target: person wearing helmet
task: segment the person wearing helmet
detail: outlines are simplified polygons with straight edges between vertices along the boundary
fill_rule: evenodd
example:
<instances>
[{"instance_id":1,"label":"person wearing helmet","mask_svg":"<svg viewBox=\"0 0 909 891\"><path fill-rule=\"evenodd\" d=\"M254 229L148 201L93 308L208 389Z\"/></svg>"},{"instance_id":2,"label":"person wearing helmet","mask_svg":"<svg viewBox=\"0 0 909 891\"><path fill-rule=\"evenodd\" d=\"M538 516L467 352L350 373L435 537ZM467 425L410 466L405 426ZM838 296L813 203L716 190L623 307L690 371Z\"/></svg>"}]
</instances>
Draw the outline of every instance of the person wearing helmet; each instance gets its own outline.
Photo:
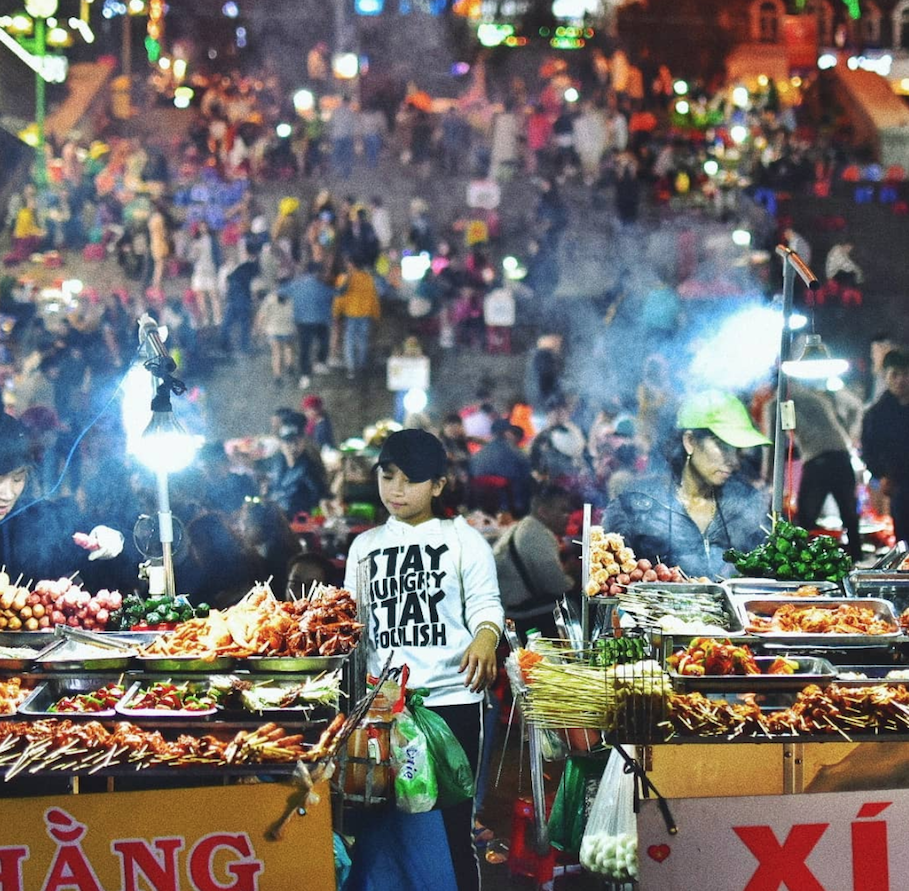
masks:
<instances>
[{"instance_id":1,"label":"person wearing helmet","mask_svg":"<svg viewBox=\"0 0 909 891\"><path fill-rule=\"evenodd\" d=\"M749 551L765 538L761 527L769 511L769 498L738 473L741 450L770 444L753 425L743 404L734 395L713 390L694 394L683 401L678 412L676 428L664 449L668 466L664 472L640 478L608 504L603 521L604 530L621 534L639 558L658 560L670 566L677 565L690 576L729 576L734 570L721 556L728 547Z\"/></svg>"}]
</instances>

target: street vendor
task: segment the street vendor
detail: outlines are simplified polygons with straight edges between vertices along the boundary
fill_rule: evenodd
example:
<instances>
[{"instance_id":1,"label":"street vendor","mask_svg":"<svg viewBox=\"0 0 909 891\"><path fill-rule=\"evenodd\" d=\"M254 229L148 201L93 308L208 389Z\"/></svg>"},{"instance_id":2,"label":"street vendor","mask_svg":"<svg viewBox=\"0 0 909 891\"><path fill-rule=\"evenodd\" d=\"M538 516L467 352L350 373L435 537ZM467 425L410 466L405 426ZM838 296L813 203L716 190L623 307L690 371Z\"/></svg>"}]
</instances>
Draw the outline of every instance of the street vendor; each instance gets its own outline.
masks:
<instances>
[{"instance_id":1,"label":"street vendor","mask_svg":"<svg viewBox=\"0 0 909 891\"><path fill-rule=\"evenodd\" d=\"M769 505L767 496L738 473L740 451L770 443L752 424L745 407L734 395L714 390L696 393L684 400L677 414L676 428L665 449L668 471L643 477L608 504L603 523L605 529L621 534L637 555L679 566L690 576L729 576L735 571L722 557L724 550L731 548L747 551L758 545L765 536L760 526L766 521Z\"/></svg>"},{"instance_id":2,"label":"street vendor","mask_svg":"<svg viewBox=\"0 0 909 891\"><path fill-rule=\"evenodd\" d=\"M8 414L0 413L0 564L12 573L22 573L35 580L69 575L87 566L87 562L119 556L123 548L123 535L109 527L97 526L74 542L74 533L78 532L78 511L69 501L53 501L37 496L37 488L32 485L32 463L27 432L23 424Z\"/></svg>"}]
</instances>

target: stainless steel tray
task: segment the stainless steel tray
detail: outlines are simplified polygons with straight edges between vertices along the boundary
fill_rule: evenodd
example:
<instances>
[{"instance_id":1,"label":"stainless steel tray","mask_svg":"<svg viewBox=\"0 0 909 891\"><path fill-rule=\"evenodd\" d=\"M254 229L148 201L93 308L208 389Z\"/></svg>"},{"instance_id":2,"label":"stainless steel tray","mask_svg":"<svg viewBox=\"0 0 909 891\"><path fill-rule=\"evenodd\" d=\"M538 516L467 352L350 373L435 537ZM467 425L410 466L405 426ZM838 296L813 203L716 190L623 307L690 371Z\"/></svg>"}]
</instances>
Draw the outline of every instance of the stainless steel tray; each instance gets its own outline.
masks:
<instances>
[{"instance_id":1,"label":"stainless steel tray","mask_svg":"<svg viewBox=\"0 0 909 891\"><path fill-rule=\"evenodd\" d=\"M136 698L141 691L155 683L155 681L143 680L135 683L128 689L124 696L115 707L115 712L128 718L177 719L199 719L213 716L218 710L216 706L209 709L195 710L184 709L182 710L131 708L129 706L130 701ZM194 686L207 690L208 683L196 683Z\"/></svg>"},{"instance_id":2,"label":"stainless steel tray","mask_svg":"<svg viewBox=\"0 0 909 891\"><path fill-rule=\"evenodd\" d=\"M343 666L350 654L333 656L282 657L252 656L245 660L250 670L255 672L294 673L314 673L335 670Z\"/></svg>"},{"instance_id":3,"label":"stainless steel tray","mask_svg":"<svg viewBox=\"0 0 909 891\"><path fill-rule=\"evenodd\" d=\"M895 572L900 571L909 573L909 570L900 570L899 568L902 563L909 555L909 547L906 542L900 541L892 548L875 562L871 569L873 571Z\"/></svg>"},{"instance_id":4,"label":"stainless steel tray","mask_svg":"<svg viewBox=\"0 0 909 891\"><path fill-rule=\"evenodd\" d=\"M49 710L61 697L90 692L104 686L104 682L94 678L61 678L46 681L38 685L27 699L19 706L18 714L34 717L54 717L58 718L95 720L101 718L112 717L115 713L113 708L95 712L58 712Z\"/></svg>"},{"instance_id":5,"label":"stainless steel tray","mask_svg":"<svg viewBox=\"0 0 909 891\"><path fill-rule=\"evenodd\" d=\"M57 639L39 652L35 657L34 665L38 670L56 672L95 671L124 671L128 668L135 651L125 651L118 649L106 649L66 639ZM97 656L85 655L93 649L97 652Z\"/></svg>"},{"instance_id":6,"label":"stainless steel tray","mask_svg":"<svg viewBox=\"0 0 909 891\"><path fill-rule=\"evenodd\" d=\"M861 569L852 571L844 580L844 585L848 593L857 598L868 598L885 599L892 603L898 614L909 608L909 571Z\"/></svg>"},{"instance_id":7,"label":"stainless steel tray","mask_svg":"<svg viewBox=\"0 0 909 891\"><path fill-rule=\"evenodd\" d=\"M237 661L234 657L222 657L206 658L194 656L135 656L132 663L142 671L175 673L184 672L202 672L229 671L234 667Z\"/></svg>"},{"instance_id":8,"label":"stainless steel tray","mask_svg":"<svg viewBox=\"0 0 909 891\"><path fill-rule=\"evenodd\" d=\"M19 646L15 649L30 650L32 655L28 656L24 653L20 655L4 655L0 651L0 670L9 671L26 671L32 668L35 657L39 653L39 649ZM2 640L0 640L0 647L4 646Z\"/></svg>"},{"instance_id":9,"label":"stainless steel tray","mask_svg":"<svg viewBox=\"0 0 909 891\"><path fill-rule=\"evenodd\" d=\"M826 684L835 680L837 669L827 660L822 658L796 655L790 655L785 657L799 663L798 669L792 674L765 674L767 670L777 657L773 656L756 656L755 660L763 673L756 675L705 675L699 676L683 675L672 669L668 670L675 690L682 692L761 692L798 691L810 684Z\"/></svg>"},{"instance_id":10,"label":"stainless steel tray","mask_svg":"<svg viewBox=\"0 0 909 891\"><path fill-rule=\"evenodd\" d=\"M744 633L744 624L743 617L736 604L732 601L726 588L719 584L705 583L669 583L655 582L651 583L635 582L628 587L628 594L611 598L624 612L633 612L623 600L627 602L629 595L636 595L645 601L650 594L665 593L670 603L674 596L678 598L680 606L678 614L669 609L665 609L665 615L676 615L683 620L687 617L683 606L685 596L694 594L705 595L712 599L726 615L726 621L719 625L726 633L735 635ZM665 629L664 634L676 634L677 632Z\"/></svg>"},{"instance_id":11,"label":"stainless steel tray","mask_svg":"<svg viewBox=\"0 0 909 891\"><path fill-rule=\"evenodd\" d=\"M749 613L770 618L782 605L791 604L806 609L835 609L841 605L859 606L872 609L876 618L891 624L896 630L882 634L810 633L748 630L757 638L767 641L785 642L792 645L817 645L835 647L847 645L854 646L884 646L900 639L902 635L892 604L885 600L868 598L860 600L845 598L762 598L743 601L742 608L747 622Z\"/></svg>"},{"instance_id":12,"label":"stainless steel tray","mask_svg":"<svg viewBox=\"0 0 909 891\"><path fill-rule=\"evenodd\" d=\"M826 581L812 582L784 581L772 579L743 577L727 579L722 583L732 597L762 598L779 596L792 597L794 591L803 586L812 586L818 589L821 597L834 597L841 596L842 590L837 583ZM816 596L801 598L809 602L816 600Z\"/></svg>"},{"instance_id":13,"label":"stainless steel tray","mask_svg":"<svg viewBox=\"0 0 909 891\"><path fill-rule=\"evenodd\" d=\"M319 702L308 702L282 707L275 705L267 705L262 708L255 708L248 703L237 701L240 697L231 697L225 702L219 703L219 708L224 715L255 715L272 720L291 719L298 720L333 714L337 711L337 707ZM281 677L256 678L252 685L290 690L301 685L301 680L286 676Z\"/></svg>"},{"instance_id":14,"label":"stainless steel tray","mask_svg":"<svg viewBox=\"0 0 909 891\"><path fill-rule=\"evenodd\" d=\"M886 677L889 672L900 670L907 670L907 666L890 665L852 665L846 666L840 665L835 668L837 675L834 682L839 686L854 687L862 687L882 685L891 686L904 686L909 685L909 674L902 678L890 678ZM846 678L839 676L844 673L860 673L867 676L864 678Z\"/></svg>"}]
</instances>

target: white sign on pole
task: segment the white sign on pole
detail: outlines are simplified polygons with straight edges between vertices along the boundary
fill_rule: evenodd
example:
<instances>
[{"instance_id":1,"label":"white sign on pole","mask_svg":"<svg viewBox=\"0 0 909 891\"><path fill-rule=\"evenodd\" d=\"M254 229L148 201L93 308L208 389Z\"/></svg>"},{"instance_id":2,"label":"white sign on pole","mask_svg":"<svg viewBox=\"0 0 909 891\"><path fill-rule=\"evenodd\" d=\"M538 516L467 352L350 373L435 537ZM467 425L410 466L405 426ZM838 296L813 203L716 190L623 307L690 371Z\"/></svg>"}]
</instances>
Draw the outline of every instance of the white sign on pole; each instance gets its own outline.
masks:
<instances>
[{"instance_id":1,"label":"white sign on pole","mask_svg":"<svg viewBox=\"0 0 909 891\"><path fill-rule=\"evenodd\" d=\"M728 798L678 799L667 801L679 833L670 836L655 800L644 800L638 818L640 891L780 891L902 891L909 888L909 846L905 842L906 827L909 823L909 790L870 791Z\"/></svg>"},{"instance_id":2,"label":"white sign on pole","mask_svg":"<svg viewBox=\"0 0 909 891\"><path fill-rule=\"evenodd\" d=\"M493 210L499 206L501 198L501 190L499 184L494 180L472 180L467 186L467 205L471 208Z\"/></svg>"},{"instance_id":3,"label":"white sign on pole","mask_svg":"<svg viewBox=\"0 0 909 891\"><path fill-rule=\"evenodd\" d=\"M430 382L430 361L428 357L393 356L388 359L387 366L387 390L392 391L405 391L413 389L428 390Z\"/></svg>"}]
</instances>

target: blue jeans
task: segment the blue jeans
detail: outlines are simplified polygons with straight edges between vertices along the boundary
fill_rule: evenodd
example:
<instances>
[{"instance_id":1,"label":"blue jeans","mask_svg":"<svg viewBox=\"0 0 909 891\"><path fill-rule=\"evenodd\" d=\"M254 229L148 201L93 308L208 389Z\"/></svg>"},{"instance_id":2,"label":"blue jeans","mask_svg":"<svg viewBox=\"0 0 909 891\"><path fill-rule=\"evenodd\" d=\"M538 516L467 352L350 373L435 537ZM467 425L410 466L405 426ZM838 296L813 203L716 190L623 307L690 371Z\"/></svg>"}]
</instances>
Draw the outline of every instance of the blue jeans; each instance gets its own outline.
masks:
<instances>
[{"instance_id":1,"label":"blue jeans","mask_svg":"<svg viewBox=\"0 0 909 891\"><path fill-rule=\"evenodd\" d=\"M234 300L227 300L221 329L222 346L226 352L230 352L232 347L231 335L234 328L238 328L238 347L244 353L249 353L251 348L252 308L249 302L241 302Z\"/></svg>"},{"instance_id":2,"label":"blue jeans","mask_svg":"<svg viewBox=\"0 0 909 891\"><path fill-rule=\"evenodd\" d=\"M363 145L368 167L372 169L377 167L382 147L382 136L377 133L375 134L368 134L363 137Z\"/></svg>"},{"instance_id":3,"label":"blue jeans","mask_svg":"<svg viewBox=\"0 0 909 891\"><path fill-rule=\"evenodd\" d=\"M345 322L345 363L349 372L358 371L366 367L372 321L370 317L346 317Z\"/></svg>"},{"instance_id":4,"label":"blue jeans","mask_svg":"<svg viewBox=\"0 0 909 891\"><path fill-rule=\"evenodd\" d=\"M354 162L354 139L351 137L344 137L333 140L333 163L335 170L341 177L345 179L349 178L352 173Z\"/></svg>"}]
</instances>

